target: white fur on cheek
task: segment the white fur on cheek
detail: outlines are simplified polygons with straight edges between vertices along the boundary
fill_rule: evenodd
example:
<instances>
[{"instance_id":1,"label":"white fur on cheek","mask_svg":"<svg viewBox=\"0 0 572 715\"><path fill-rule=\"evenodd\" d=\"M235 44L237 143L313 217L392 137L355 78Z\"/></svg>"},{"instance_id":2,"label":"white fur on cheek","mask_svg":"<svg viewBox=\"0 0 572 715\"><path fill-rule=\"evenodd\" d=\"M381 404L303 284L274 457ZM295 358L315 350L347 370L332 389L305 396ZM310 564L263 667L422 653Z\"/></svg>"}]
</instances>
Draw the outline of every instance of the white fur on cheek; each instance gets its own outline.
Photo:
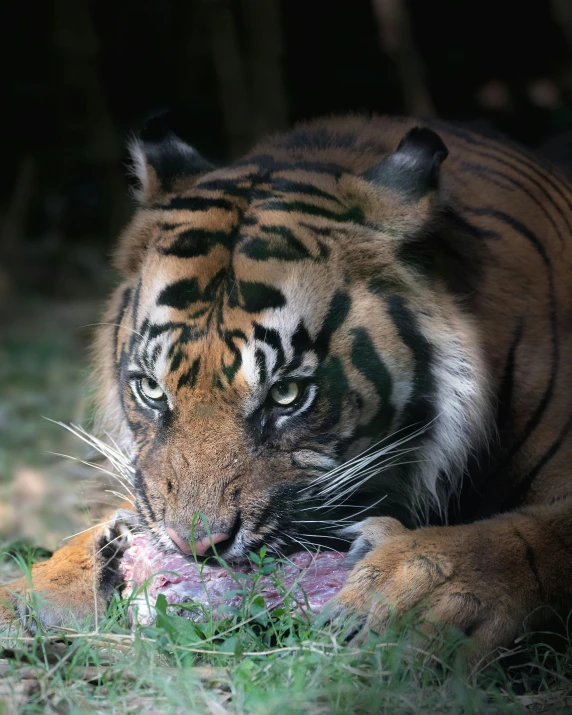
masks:
<instances>
[{"instance_id":1,"label":"white fur on cheek","mask_svg":"<svg viewBox=\"0 0 572 715\"><path fill-rule=\"evenodd\" d=\"M452 310L448 320L443 313L433 318L421 318L422 330L431 341L435 355L432 370L437 390L435 405L437 412L431 437L424 445L419 458L418 484L422 487L416 494L418 502L415 506L421 514L427 509L426 495L444 518L449 498L460 490L464 470L470 455L488 439L493 421L488 377L476 330L466 315L461 322Z\"/></svg>"}]
</instances>

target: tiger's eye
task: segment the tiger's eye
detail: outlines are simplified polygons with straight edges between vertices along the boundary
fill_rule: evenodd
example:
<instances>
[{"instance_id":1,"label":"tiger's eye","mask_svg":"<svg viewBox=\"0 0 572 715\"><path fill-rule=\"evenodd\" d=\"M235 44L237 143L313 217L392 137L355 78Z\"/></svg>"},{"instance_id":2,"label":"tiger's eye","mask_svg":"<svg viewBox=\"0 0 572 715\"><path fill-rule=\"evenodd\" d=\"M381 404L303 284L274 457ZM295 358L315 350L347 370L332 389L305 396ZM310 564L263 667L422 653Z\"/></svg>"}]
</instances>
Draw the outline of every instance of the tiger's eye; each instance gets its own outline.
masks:
<instances>
[{"instance_id":1,"label":"tiger's eye","mask_svg":"<svg viewBox=\"0 0 572 715\"><path fill-rule=\"evenodd\" d=\"M142 395L151 401L156 402L164 400L166 396L164 391L156 381L150 378L141 378L139 381L139 387Z\"/></svg>"},{"instance_id":2,"label":"tiger's eye","mask_svg":"<svg viewBox=\"0 0 572 715\"><path fill-rule=\"evenodd\" d=\"M288 406L293 404L298 398L300 394L300 386L295 382L282 382L277 384L270 390L270 397L278 406Z\"/></svg>"}]
</instances>

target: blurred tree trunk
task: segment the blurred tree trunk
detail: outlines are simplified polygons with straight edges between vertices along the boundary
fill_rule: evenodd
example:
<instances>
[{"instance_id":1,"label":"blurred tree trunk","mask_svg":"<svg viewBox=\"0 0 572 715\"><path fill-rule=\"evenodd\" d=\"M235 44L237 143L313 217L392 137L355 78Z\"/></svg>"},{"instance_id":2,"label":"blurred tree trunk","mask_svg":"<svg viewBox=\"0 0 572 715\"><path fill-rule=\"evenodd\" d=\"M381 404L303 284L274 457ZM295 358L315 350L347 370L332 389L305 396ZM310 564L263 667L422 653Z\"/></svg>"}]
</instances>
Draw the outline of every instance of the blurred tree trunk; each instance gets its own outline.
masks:
<instances>
[{"instance_id":1,"label":"blurred tree trunk","mask_svg":"<svg viewBox=\"0 0 572 715\"><path fill-rule=\"evenodd\" d=\"M15 276L18 272L18 266L19 252L25 239L26 221L29 213L29 209L34 187L35 169L35 163L32 156L27 155L20 161L13 191L0 228L0 300L4 299L11 293L14 286Z\"/></svg>"},{"instance_id":2,"label":"blurred tree trunk","mask_svg":"<svg viewBox=\"0 0 572 715\"><path fill-rule=\"evenodd\" d=\"M231 155L236 156L245 151L263 134L285 128L288 121L287 105L282 74L282 40L280 6L280 0L241 0L240 5L229 0L206 0L203 4L208 24L212 51L218 80L225 127Z\"/></svg>"},{"instance_id":3,"label":"blurred tree trunk","mask_svg":"<svg viewBox=\"0 0 572 715\"><path fill-rule=\"evenodd\" d=\"M554 18L560 26L565 34L569 42L572 43L572 3L568 0L551 0L552 14Z\"/></svg>"},{"instance_id":4,"label":"blurred tree trunk","mask_svg":"<svg viewBox=\"0 0 572 715\"><path fill-rule=\"evenodd\" d=\"M251 115L248 96L248 86L239 45L238 33L230 0L206 0L203 5L208 25L215 68L219 83L223 116L231 156L237 156L248 148L252 141L252 129L250 123Z\"/></svg>"},{"instance_id":5,"label":"blurred tree trunk","mask_svg":"<svg viewBox=\"0 0 572 715\"><path fill-rule=\"evenodd\" d=\"M570 45L572 45L572 4L571 0L551 0L552 15L554 19L558 24ZM572 91L572 61L569 54L567 60L561 69L561 74L560 81L568 91Z\"/></svg>"},{"instance_id":6,"label":"blurred tree trunk","mask_svg":"<svg viewBox=\"0 0 572 715\"><path fill-rule=\"evenodd\" d=\"M247 37L246 48L249 85L253 108L253 127L255 139L268 132L281 130L287 127L288 119L287 105L282 74L282 57L283 51L280 6L280 0L242 0Z\"/></svg>"},{"instance_id":7,"label":"blurred tree trunk","mask_svg":"<svg viewBox=\"0 0 572 715\"><path fill-rule=\"evenodd\" d=\"M55 71L58 76L58 84L63 88L64 96L60 97L61 125L77 136L78 131L85 150L82 159L102 170L108 215L108 233L113 236L123 224L127 210L126 187L121 166L122 148L121 141L110 115L103 92L98 71L98 54L97 41L88 3L83 0L54 0L54 19L53 28L54 46L57 50Z\"/></svg>"},{"instance_id":8,"label":"blurred tree trunk","mask_svg":"<svg viewBox=\"0 0 572 715\"><path fill-rule=\"evenodd\" d=\"M177 0L175 11L172 18L172 36L176 37L176 43L179 48L173 70L177 79L176 88L178 102L184 106L192 105L193 109L197 101L204 101L204 92L201 92L201 84L204 80L210 47L209 30L206 26L206 19L201 11L201 6L187 0ZM164 48L165 54L168 55L168 48Z\"/></svg>"},{"instance_id":9,"label":"blurred tree trunk","mask_svg":"<svg viewBox=\"0 0 572 715\"><path fill-rule=\"evenodd\" d=\"M420 117L430 117L436 114L432 100L424 79L423 64L415 45L406 0L373 0L374 13L377 19L382 48L395 62L400 78L404 101L404 107L407 114Z\"/></svg>"}]
</instances>

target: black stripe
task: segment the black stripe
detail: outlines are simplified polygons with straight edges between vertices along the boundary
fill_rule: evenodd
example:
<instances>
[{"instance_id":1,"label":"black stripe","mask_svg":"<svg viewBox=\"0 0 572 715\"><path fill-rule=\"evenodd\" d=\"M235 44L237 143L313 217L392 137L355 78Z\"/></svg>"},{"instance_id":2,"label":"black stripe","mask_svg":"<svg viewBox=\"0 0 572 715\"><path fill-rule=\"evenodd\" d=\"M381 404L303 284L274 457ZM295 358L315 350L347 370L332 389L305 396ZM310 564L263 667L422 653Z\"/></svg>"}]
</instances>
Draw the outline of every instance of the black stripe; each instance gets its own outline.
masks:
<instances>
[{"instance_id":1,"label":"black stripe","mask_svg":"<svg viewBox=\"0 0 572 715\"><path fill-rule=\"evenodd\" d=\"M534 550L530 544L522 534L516 527L513 527L514 534L521 540L525 547L525 556L527 564L536 582L537 588L540 598L544 604L548 604L538 569L535 556Z\"/></svg>"},{"instance_id":2,"label":"black stripe","mask_svg":"<svg viewBox=\"0 0 572 715\"><path fill-rule=\"evenodd\" d=\"M544 181L553 188L556 193L564 200L568 208L572 214L572 204L560 187L564 187L566 191L570 192L569 183L562 174L556 171L555 167L538 156L533 156L523 148L508 141L501 143L488 141L483 137L469 133L457 127L440 123L443 130L465 141L475 147L475 153L507 165L515 172L522 173L522 169L518 168L510 161L503 161L499 155L518 163L534 172ZM436 125L440 122L431 122ZM484 151L489 148L490 152Z\"/></svg>"},{"instance_id":3,"label":"black stripe","mask_svg":"<svg viewBox=\"0 0 572 715\"><path fill-rule=\"evenodd\" d=\"M302 193L312 197L321 198L334 202L339 205L343 205L341 201L334 195L329 192L323 191L314 185L307 182L300 182L283 178L277 177L272 179L271 186L274 191L278 191L286 193Z\"/></svg>"},{"instance_id":4,"label":"black stripe","mask_svg":"<svg viewBox=\"0 0 572 715\"><path fill-rule=\"evenodd\" d=\"M302 320L297 327L291 338L291 344L293 351L293 355L287 366L289 370L294 370L300 367L304 359L305 353L314 349L313 343Z\"/></svg>"},{"instance_id":5,"label":"black stripe","mask_svg":"<svg viewBox=\"0 0 572 715\"><path fill-rule=\"evenodd\" d=\"M163 348L163 346L159 343L155 345L155 346L152 352L150 359L144 354L142 359L147 361L149 370L151 372ZM172 357L172 353L177 346L173 345L169 351L171 354L168 356Z\"/></svg>"},{"instance_id":6,"label":"black stripe","mask_svg":"<svg viewBox=\"0 0 572 715\"><path fill-rule=\"evenodd\" d=\"M301 358L304 353L314 349L314 345L303 321L301 321L293 334L291 340L291 344L294 351L294 358Z\"/></svg>"},{"instance_id":7,"label":"black stripe","mask_svg":"<svg viewBox=\"0 0 572 715\"><path fill-rule=\"evenodd\" d=\"M261 262L273 259L284 261L297 261L308 260L311 256L305 247L298 241L299 246L294 246L284 243L281 245L276 245L260 237L255 237L245 241L241 246L239 252L252 260Z\"/></svg>"},{"instance_id":8,"label":"black stripe","mask_svg":"<svg viewBox=\"0 0 572 715\"><path fill-rule=\"evenodd\" d=\"M322 433L338 425L344 405L347 401L350 392L350 388L341 360L336 356L331 356L323 361L318 369L316 376L316 381L321 385L321 389L328 399L328 407L327 412L323 420L318 424L314 426L314 431Z\"/></svg>"},{"instance_id":9,"label":"black stripe","mask_svg":"<svg viewBox=\"0 0 572 715\"><path fill-rule=\"evenodd\" d=\"M490 174L500 176L520 191L527 195L540 209L551 224L554 230L562 243L564 239L560 230L551 214L550 214L541 200L520 181L508 174L499 170L495 170L489 166L474 164L467 162L463 162L462 166L466 169L484 175L490 182ZM566 215L555 201L552 195L548 192L543 184L523 171L518 172L535 185L550 203L566 224L568 231L572 233L572 225ZM513 170L518 171L518 169L513 168Z\"/></svg>"},{"instance_id":10,"label":"black stripe","mask_svg":"<svg viewBox=\"0 0 572 715\"><path fill-rule=\"evenodd\" d=\"M546 451L536 464L518 483L515 491L511 494L510 503L516 505L521 503L536 477L551 459L555 456L567 437L572 427L572 415L570 415L556 439Z\"/></svg>"},{"instance_id":11,"label":"black stripe","mask_svg":"<svg viewBox=\"0 0 572 715\"><path fill-rule=\"evenodd\" d=\"M257 313L269 309L275 309L285 306L287 301L283 293L278 289L272 286L259 282L239 281L239 289L241 298L240 307L247 312L252 313Z\"/></svg>"},{"instance_id":12,"label":"black stripe","mask_svg":"<svg viewBox=\"0 0 572 715\"><path fill-rule=\"evenodd\" d=\"M501 238L500 234L496 231L473 224L451 207L446 209L446 218L452 225L454 227L459 229L473 238L480 240L487 239L497 239ZM458 207L462 209L463 207Z\"/></svg>"},{"instance_id":13,"label":"black stripe","mask_svg":"<svg viewBox=\"0 0 572 715\"><path fill-rule=\"evenodd\" d=\"M191 388L195 387L200 367L200 363L201 359L199 355L193 362L190 368L184 373L179 378L177 386L177 390L181 389L181 387L186 386Z\"/></svg>"},{"instance_id":14,"label":"black stripe","mask_svg":"<svg viewBox=\"0 0 572 715\"><path fill-rule=\"evenodd\" d=\"M122 581L122 572L120 568L120 563L124 552L117 542L120 536L119 528L114 527L110 532L108 536L100 538L95 546L95 550L99 567L99 587L98 591L103 595L105 602L109 602L115 590Z\"/></svg>"},{"instance_id":15,"label":"black stripe","mask_svg":"<svg viewBox=\"0 0 572 715\"><path fill-rule=\"evenodd\" d=\"M200 190L205 190L220 191L228 195L238 198L248 199L254 191L256 195L271 196L270 192L266 191L262 191L257 187L253 189L253 180L261 179L251 174L235 178L224 178L214 179L206 181L202 181L197 185ZM245 182L249 182L244 186L238 185Z\"/></svg>"},{"instance_id":16,"label":"black stripe","mask_svg":"<svg viewBox=\"0 0 572 715\"><path fill-rule=\"evenodd\" d=\"M379 438L388 432L395 414L395 408L391 402L393 383L390 373L375 348L369 332L363 327L352 329L353 341L351 356L351 361L356 368L373 386L378 397L379 405L376 413L368 424L359 429L359 433L356 437L366 436Z\"/></svg>"},{"instance_id":17,"label":"black stripe","mask_svg":"<svg viewBox=\"0 0 572 715\"><path fill-rule=\"evenodd\" d=\"M255 351L255 359L257 367L258 367L260 383L265 384L268 376L267 371L267 367L266 356L263 350L257 348Z\"/></svg>"},{"instance_id":18,"label":"black stripe","mask_svg":"<svg viewBox=\"0 0 572 715\"><path fill-rule=\"evenodd\" d=\"M330 227L318 226L304 222L300 222L299 225L304 228L306 228L315 234L327 237L331 237L333 229ZM344 227L343 231L345 232L346 230Z\"/></svg>"},{"instance_id":19,"label":"black stripe","mask_svg":"<svg viewBox=\"0 0 572 715\"><path fill-rule=\"evenodd\" d=\"M276 238L269 240L260 237L256 237L245 240L238 251L253 260L262 261L270 259L276 259L292 261L306 260L313 257L307 248L294 234L288 227L280 225L266 226L260 226L260 231L271 236Z\"/></svg>"},{"instance_id":20,"label":"black stripe","mask_svg":"<svg viewBox=\"0 0 572 715\"><path fill-rule=\"evenodd\" d=\"M242 354L239 348L234 343L233 337L230 333L223 336L227 347L233 354L233 360L231 364L226 366L223 361L222 371L229 385L233 383L235 377L242 364Z\"/></svg>"},{"instance_id":21,"label":"black stripe","mask_svg":"<svg viewBox=\"0 0 572 715\"><path fill-rule=\"evenodd\" d=\"M434 404L435 394L435 380L431 369L433 362L433 350L431 344L421 332L417 319L402 297L397 295L384 296L389 314L401 339L411 352L414 358L413 393L405 409L401 422L406 427L410 426L418 428L429 425L435 417L436 409ZM424 433L424 437L428 436L429 430Z\"/></svg>"},{"instance_id":22,"label":"black stripe","mask_svg":"<svg viewBox=\"0 0 572 715\"><path fill-rule=\"evenodd\" d=\"M257 341L263 342L269 345L277 354L274 371L278 370L284 365L285 357L280 334L276 329L266 328L257 323L254 323L254 339Z\"/></svg>"},{"instance_id":23,"label":"black stripe","mask_svg":"<svg viewBox=\"0 0 572 715\"><path fill-rule=\"evenodd\" d=\"M170 372L176 372L180 366L185 355L182 350L177 350L172 358L170 366Z\"/></svg>"},{"instance_id":24,"label":"black stripe","mask_svg":"<svg viewBox=\"0 0 572 715\"><path fill-rule=\"evenodd\" d=\"M178 323L169 321L169 322L161 324L155 324L149 323L146 327L147 338L150 343L153 340L157 337L165 333L173 330L182 329L186 328L188 326L184 323Z\"/></svg>"},{"instance_id":25,"label":"black stripe","mask_svg":"<svg viewBox=\"0 0 572 715\"><path fill-rule=\"evenodd\" d=\"M462 161L461 165L464 171L470 172L482 177L486 182L505 190L514 190L514 187L509 184L507 175L500 171L492 169L490 165L483 165ZM500 178L504 179L504 181L498 180Z\"/></svg>"},{"instance_id":26,"label":"black stripe","mask_svg":"<svg viewBox=\"0 0 572 715\"><path fill-rule=\"evenodd\" d=\"M331 339L336 330L344 323L349 313L351 306L351 298L345 291L337 291L332 298L328 311L323 324L314 342L314 348L321 360L325 357L329 351Z\"/></svg>"},{"instance_id":27,"label":"black stripe","mask_svg":"<svg viewBox=\"0 0 572 715\"><path fill-rule=\"evenodd\" d=\"M161 306L163 305L174 308L178 310L185 310L195 303L199 302L208 302L214 299L221 286L226 275L225 269L222 269L213 276L203 290L201 288L197 277L186 279L182 279L167 286L162 290L157 299L157 305Z\"/></svg>"},{"instance_id":28,"label":"black stripe","mask_svg":"<svg viewBox=\"0 0 572 715\"><path fill-rule=\"evenodd\" d=\"M198 278L194 277L189 279L182 279L167 286L160 293L157 300L157 305L171 307L180 310L188 309L192 304L201 300L203 296L203 292L200 288Z\"/></svg>"},{"instance_id":29,"label":"black stripe","mask_svg":"<svg viewBox=\"0 0 572 715\"><path fill-rule=\"evenodd\" d=\"M245 166L255 166L259 171L263 170L276 172L283 171L295 171L297 170L311 173L332 175L338 178L347 171L344 168L337 164L325 162L311 161L282 161L269 154L258 154L260 155L248 156L235 162L231 168Z\"/></svg>"},{"instance_id":30,"label":"black stripe","mask_svg":"<svg viewBox=\"0 0 572 715\"><path fill-rule=\"evenodd\" d=\"M357 136L354 133L331 131L323 127L317 127L313 128L299 128L291 131L274 143L278 147L291 150L308 149L323 151L334 148L351 149L355 149Z\"/></svg>"},{"instance_id":31,"label":"black stripe","mask_svg":"<svg viewBox=\"0 0 572 715\"><path fill-rule=\"evenodd\" d=\"M309 215L325 217L337 222L348 222L360 224L364 224L364 216L362 210L356 206L343 213L339 213L304 201L282 201L277 199L264 202L260 206L260 210L271 211L299 212Z\"/></svg>"},{"instance_id":32,"label":"black stripe","mask_svg":"<svg viewBox=\"0 0 572 715\"><path fill-rule=\"evenodd\" d=\"M168 204L155 204L150 207L156 210L177 210L200 211L207 211L213 208L220 208L229 211L234 211L237 209L231 201L222 198L191 196L193 197L175 197L169 200Z\"/></svg>"},{"instance_id":33,"label":"black stripe","mask_svg":"<svg viewBox=\"0 0 572 715\"><path fill-rule=\"evenodd\" d=\"M505 470L508 464L522 447L540 422L552 398L559 362L559 347L557 329L557 310L554 283L553 267L544 247L533 231L509 214L492 208L479 208L465 207L477 215L486 215L497 219L519 233L531 243L544 264L547 274L549 293L549 308L548 315L550 324L551 362L549 379L543 395L539 404L527 423L522 433L513 444L496 469L495 474Z\"/></svg>"},{"instance_id":34,"label":"black stripe","mask_svg":"<svg viewBox=\"0 0 572 715\"><path fill-rule=\"evenodd\" d=\"M137 469L134 476L134 482L133 482L136 493L140 500L146 508L153 522L156 522L156 515L150 503L146 485L143 477L141 471Z\"/></svg>"},{"instance_id":35,"label":"black stripe","mask_svg":"<svg viewBox=\"0 0 572 715\"><path fill-rule=\"evenodd\" d=\"M158 251L164 255L182 258L193 258L208 255L214 246L221 245L230 250L235 237L235 232L211 231L201 228L192 228L186 230L177 236L173 242L167 247L159 247Z\"/></svg>"},{"instance_id":36,"label":"black stripe","mask_svg":"<svg viewBox=\"0 0 572 715\"><path fill-rule=\"evenodd\" d=\"M497 423L497 428L501 431L506 427L512 410L512 405L514 386L514 374L516 359L516 352L521 342L523 334L523 326L521 321L515 329L513 337L508 354L498 395Z\"/></svg>"}]
</instances>

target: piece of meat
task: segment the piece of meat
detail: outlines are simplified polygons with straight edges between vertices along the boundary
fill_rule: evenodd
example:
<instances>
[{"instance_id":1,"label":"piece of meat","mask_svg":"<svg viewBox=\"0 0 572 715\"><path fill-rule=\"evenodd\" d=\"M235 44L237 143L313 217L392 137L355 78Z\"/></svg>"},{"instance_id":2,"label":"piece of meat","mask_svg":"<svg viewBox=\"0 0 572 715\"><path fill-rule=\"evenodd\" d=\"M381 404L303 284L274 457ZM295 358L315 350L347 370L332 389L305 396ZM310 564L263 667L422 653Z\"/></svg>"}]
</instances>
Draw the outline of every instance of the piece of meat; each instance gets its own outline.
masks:
<instances>
[{"instance_id":1,"label":"piece of meat","mask_svg":"<svg viewBox=\"0 0 572 715\"><path fill-rule=\"evenodd\" d=\"M248 565L232 569L210 564L197 564L193 559L178 555L167 555L158 551L144 536L136 535L132 545L124 554L121 565L126 586L123 591L123 597L131 596L137 589L146 584L146 590L133 599L131 614L140 624L149 625L154 619L154 605L158 596L162 593L169 604L192 603L212 610L215 617L224 617L222 606L240 607L244 594L252 594L255 572ZM263 596L266 607L271 611L283 604L285 595L290 595L296 606L296 610L318 612L328 600L340 590L346 581L348 570L340 565L345 554L332 551L311 554L304 551L288 556L290 563L280 564L272 574L261 576L255 590ZM201 609L186 610L181 608L180 613L193 620L202 620Z\"/></svg>"}]
</instances>

